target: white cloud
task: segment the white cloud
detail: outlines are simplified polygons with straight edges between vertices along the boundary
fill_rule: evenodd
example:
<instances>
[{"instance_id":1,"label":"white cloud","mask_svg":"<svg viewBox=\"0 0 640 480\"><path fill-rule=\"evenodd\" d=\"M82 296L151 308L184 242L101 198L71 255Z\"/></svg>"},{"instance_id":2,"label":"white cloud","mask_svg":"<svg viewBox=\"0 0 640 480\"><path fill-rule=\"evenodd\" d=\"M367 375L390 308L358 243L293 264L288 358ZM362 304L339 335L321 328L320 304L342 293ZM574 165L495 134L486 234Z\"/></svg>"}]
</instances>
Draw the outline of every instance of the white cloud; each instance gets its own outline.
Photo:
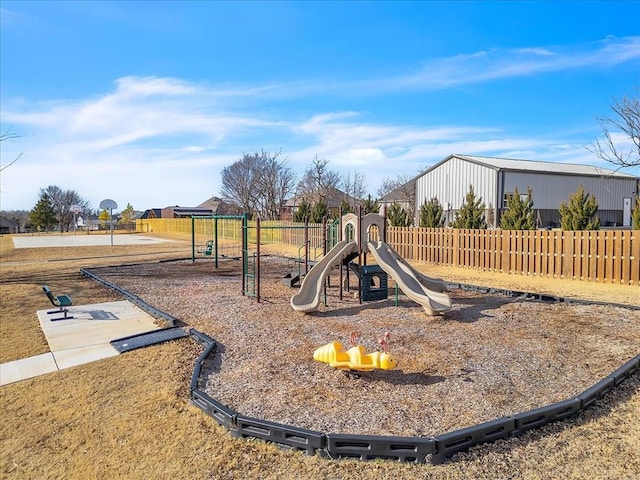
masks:
<instances>
[{"instance_id":1,"label":"white cloud","mask_svg":"<svg viewBox=\"0 0 640 480\"><path fill-rule=\"evenodd\" d=\"M621 63L640 59L640 35L620 38L612 37L596 43L569 47L565 46L544 48L540 47L513 49L497 49L453 56L447 58L427 60L420 71L408 75L361 82L353 86L358 90L370 90L379 91L403 89L426 90L436 90L458 85L483 83L491 80L513 78L536 74L585 68L607 68Z\"/></svg>"},{"instance_id":2,"label":"white cloud","mask_svg":"<svg viewBox=\"0 0 640 480\"><path fill-rule=\"evenodd\" d=\"M350 84L337 81L258 85L210 85L173 78L127 76L116 80L112 91L89 98L37 102L2 98L2 125L15 125L15 131L23 135L19 142L2 142L2 166L24 151L22 159L1 173L0 209L31 208L36 202L39 189L51 184L75 189L95 206L107 196L140 209L164 206L168 204L197 205L220 190L220 170L253 149L280 150L299 175L316 155L331 161L331 167L344 173L356 170L366 175L370 191L374 193L383 178L403 174L412 175L453 153L460 153L594 164L596 159L578 140L575 132L565 134L569 138L521 137L502 129L463 123L444 125L403 124L367 118L361 111L319 111L306 102L299 111L286 110L276 100L299 97L301 104L307 95L317 100L318 93L363 94L409 89L435 89L455 85L564 69L607 66L640 58L640 36L620 39L609 38L593 47L576 49L535 47L530 49L484 51L429 62L419 74Z\"/></svg>"}]
</instances>

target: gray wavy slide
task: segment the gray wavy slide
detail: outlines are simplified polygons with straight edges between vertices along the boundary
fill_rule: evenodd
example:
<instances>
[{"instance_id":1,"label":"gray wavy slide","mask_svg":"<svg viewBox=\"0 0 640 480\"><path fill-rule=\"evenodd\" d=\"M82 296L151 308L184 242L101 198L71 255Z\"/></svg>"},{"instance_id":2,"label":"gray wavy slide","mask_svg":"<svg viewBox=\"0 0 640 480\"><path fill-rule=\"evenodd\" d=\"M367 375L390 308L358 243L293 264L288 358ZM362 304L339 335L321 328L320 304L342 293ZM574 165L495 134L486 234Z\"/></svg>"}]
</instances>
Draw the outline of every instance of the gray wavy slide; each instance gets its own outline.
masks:
<instances>
[{"instance_id":1,"label":"gray wavy slide","mask_svg":"<svg viewBox=\"0 0 640 480\"><path fill-rule=\"evenodd\" d=\"M447 287L443 280L432 279L418 272L412 267L390 246L384 242L373 243L369 242L367 246L381 268L394 279L404 294L410 299L421 305L427 314L435 315L451 309L451 301L449 296L446 292Z\"/></svg>"},{"instance_id":2,"label":"gray wavy slide","mask_svg":"<svg viewBox=\"0 0 640 480\"><path fill-rule=\"evenodd\" d=\"M322 288L325 279L333 267L339 265L342 260L348 255L353 252L357 252L358 248L356 242L350 241L342 241L337 244L316 264L307 273L304 277L299 290L291 299L290 304L295 311L309 312L317 310L321 300Z\"/></svg>"}]
</instances>

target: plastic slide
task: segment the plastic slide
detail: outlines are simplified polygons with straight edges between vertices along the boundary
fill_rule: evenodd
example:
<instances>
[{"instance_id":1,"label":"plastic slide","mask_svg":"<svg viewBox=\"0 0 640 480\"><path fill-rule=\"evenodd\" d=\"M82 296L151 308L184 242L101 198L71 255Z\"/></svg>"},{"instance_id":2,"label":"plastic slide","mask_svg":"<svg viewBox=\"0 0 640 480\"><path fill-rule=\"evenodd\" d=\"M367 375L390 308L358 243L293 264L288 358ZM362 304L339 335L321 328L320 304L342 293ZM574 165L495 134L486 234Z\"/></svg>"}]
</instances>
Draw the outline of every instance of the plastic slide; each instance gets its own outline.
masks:
<instances>
[{"instance_id":1,"label":"plastic slide","mask_svg":"<svg viewBox=\"0 0 640 480\"><path fill-rule=\"evenodd\" d=\"M356 242L341 241L328 252L318 263L314 265L304 277L299 291L291 299L290 304L294 310L305 312L309 312L317 310L321 300L322 288L324 280L329 274L332 267L339 265L342 260L352 252L357 252L358 248Z\"/></svg>"},{"instance_id":2,"label":"plastic slide","mask_svg":"<svg viewBox=\"0 0 640 480\"><path fill-rule=\"evenodd\" d=\"M446 284L441 280L435 280L425 276L418 272L412 267L387 244L383 242L370 243L366 245L381 268L394 279L404 294L409 298L422 306L428 315L434 315L449 310L451 306L450 296L446 293Z\"/></svg>"}]
</instances>

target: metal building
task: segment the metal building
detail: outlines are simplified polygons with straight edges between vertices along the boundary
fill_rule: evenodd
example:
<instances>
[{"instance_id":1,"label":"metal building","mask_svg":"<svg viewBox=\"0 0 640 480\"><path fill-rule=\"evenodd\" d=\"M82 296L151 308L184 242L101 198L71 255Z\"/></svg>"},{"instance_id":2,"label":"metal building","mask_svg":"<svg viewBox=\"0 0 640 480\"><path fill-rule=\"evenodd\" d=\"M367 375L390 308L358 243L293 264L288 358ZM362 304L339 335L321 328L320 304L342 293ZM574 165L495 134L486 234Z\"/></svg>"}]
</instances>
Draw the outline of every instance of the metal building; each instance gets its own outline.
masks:
<instances>
[{"instance_id":1,"label":"metal building","mask_svg":"<svg viewBox=\"0 0 640 480\"><path fill-rule=\"evenodd\" d=\"M501 212L506 208L507 199L517 188L520 195L526 195L528 188L532 188L532 197L539 225L545 227L557 227L560 223L559 209L562 203L568 203L570 196L582 185L587 193L595 196L599 208L598 213L602 226L631 226L631 210L639 193L640 178L614 171L592 166L453 154L415 177L415 218L418 219L421 205L432 198L436 197L445 210L446 225L453 221L455 213L463 203L471 184L477 197L481 197L486 207L486 217L490 219L489 209L493 209L495 224L489 227L499 225Z\"/></svg>"}]
</instances>

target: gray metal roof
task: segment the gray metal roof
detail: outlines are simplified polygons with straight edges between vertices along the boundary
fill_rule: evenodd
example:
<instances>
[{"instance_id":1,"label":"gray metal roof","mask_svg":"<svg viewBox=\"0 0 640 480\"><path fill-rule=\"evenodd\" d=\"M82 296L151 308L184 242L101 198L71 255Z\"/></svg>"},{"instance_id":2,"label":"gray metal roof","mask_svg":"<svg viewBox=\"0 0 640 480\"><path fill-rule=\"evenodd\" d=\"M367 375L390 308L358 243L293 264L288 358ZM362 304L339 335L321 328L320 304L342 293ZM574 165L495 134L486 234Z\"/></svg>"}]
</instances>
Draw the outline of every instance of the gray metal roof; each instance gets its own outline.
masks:
<instances>
[{"instance_id":1,"label":"gray metal roof","mask_svg":"<svg viewBox=\"0 0 640 480\"><path fill-rule=\"evenodd\" d=\"M636 178L635 176L599 167L580 164L558 163L538 161L479 156L455 154L445 160L455 157L492 168L501 170L524 171L533 171L545 173L552 173L597 176L610 176L626 178Z\"/></svg>"}]
</instances>

